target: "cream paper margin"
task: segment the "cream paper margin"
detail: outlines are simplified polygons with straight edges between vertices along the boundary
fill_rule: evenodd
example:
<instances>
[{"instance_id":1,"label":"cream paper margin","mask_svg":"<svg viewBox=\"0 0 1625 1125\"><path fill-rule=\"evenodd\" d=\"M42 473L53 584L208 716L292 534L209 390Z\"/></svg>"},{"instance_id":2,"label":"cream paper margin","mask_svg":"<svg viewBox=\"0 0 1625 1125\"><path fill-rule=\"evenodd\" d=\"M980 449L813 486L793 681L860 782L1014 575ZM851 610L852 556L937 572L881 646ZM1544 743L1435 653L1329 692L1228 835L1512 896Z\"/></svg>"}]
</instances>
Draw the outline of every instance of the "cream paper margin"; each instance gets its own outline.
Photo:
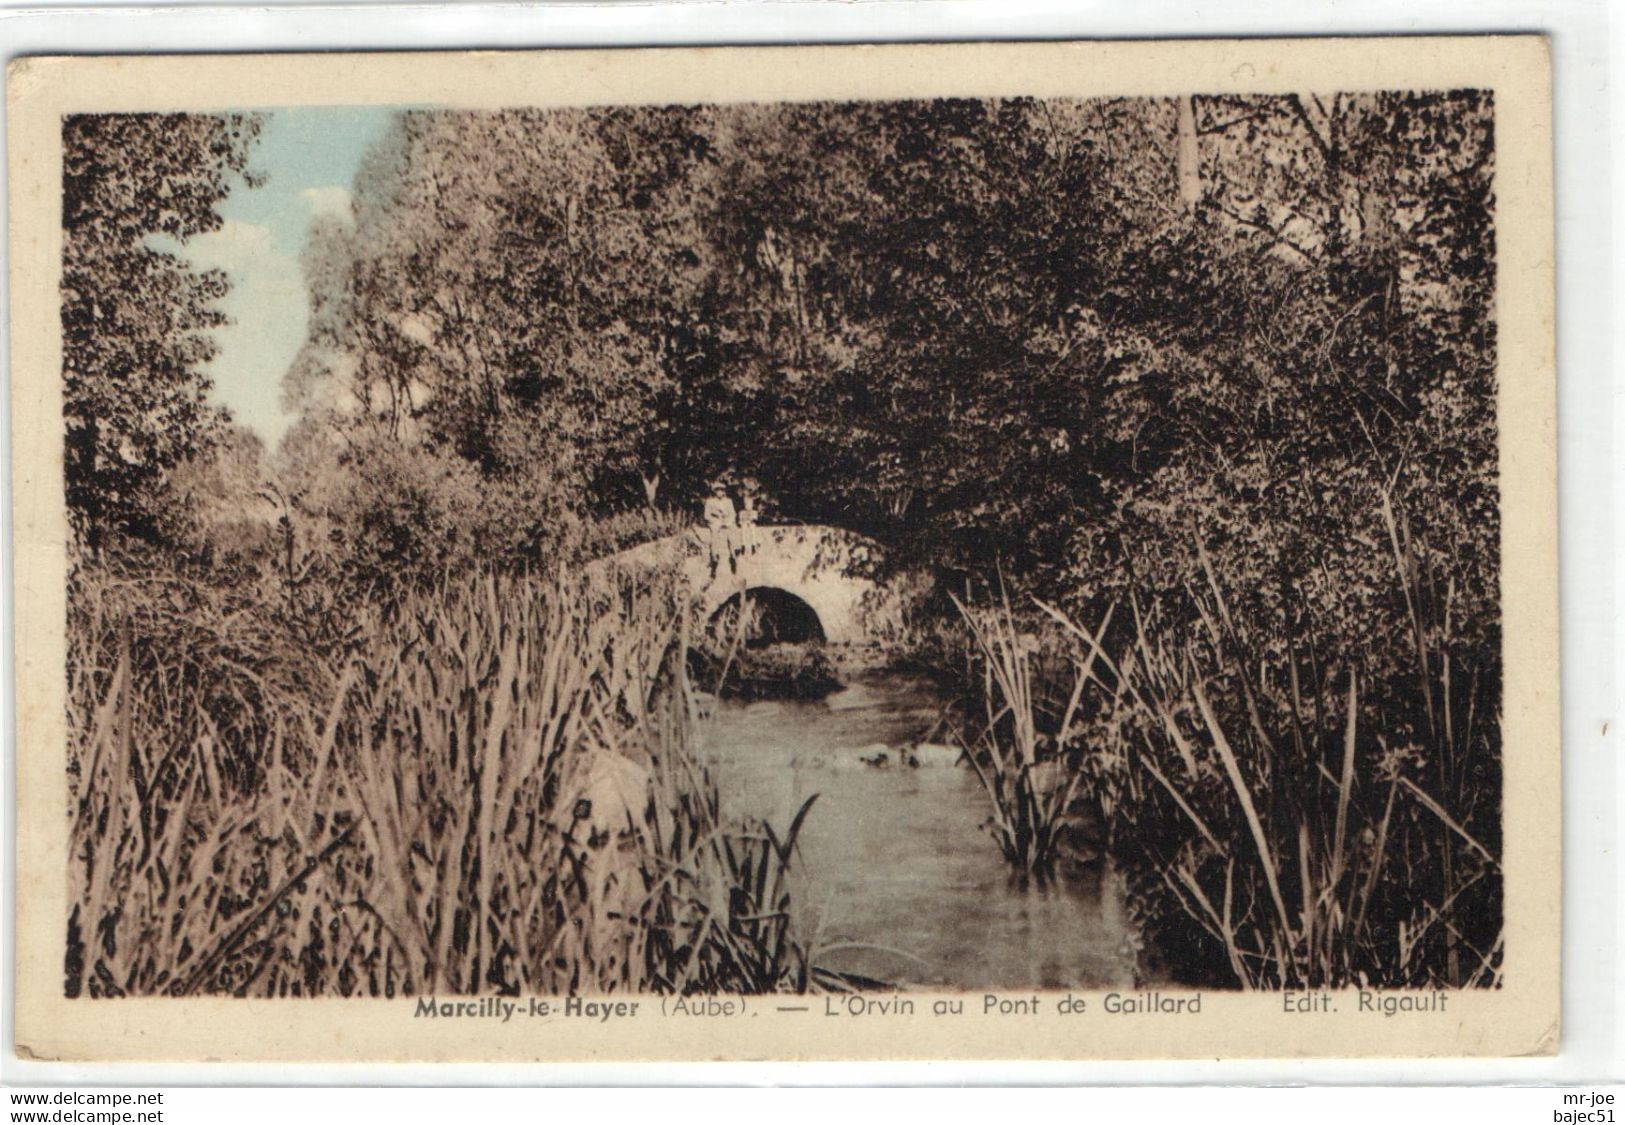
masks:
<instances>
[{"instance_id":1,"label":"cream paper margin","mask_svg":"<svg viewBox=\"0 0 1625 1125\"><path fill-rule=\"evenodd\" d=\"M1494 37L1038 43L216 56L50 57L17 60L8 72L13 318L12 397L17 830L15 1032L18 1055L37 1060L337 1061L834 1060L1501 1056L1555 1054L1559 1027L1561 859L1553 232L1549 54L1544 37ZM1497 286L1503 621L1505 654L1504 753L1505 987L1451 992L1445 1013L1388 1016L1357 1012L1353 993L1337 993L1335 1014L1284 1014L1280 994L1204 992L1200 1016L1107 1016L1094 992L1083 1015L1059 1015L1054 994L1043 994L1040 1016L980 1016L981 993L964 993L966 1016L934 1017L923 994L912 1016L827 1017L817 996L806 1013L779 1013L770 999L752 1000L748 1016L660 1018L658 999L644 997L636 1019L418 1020L410 1000L66 999L62 994L66 905L65 547L59 325L61 115L78 112L212 110L309 105L407 104L464 108L1012 96L1065 97L1452 88L1495 91Z\"/></svg>"}]
</instances>

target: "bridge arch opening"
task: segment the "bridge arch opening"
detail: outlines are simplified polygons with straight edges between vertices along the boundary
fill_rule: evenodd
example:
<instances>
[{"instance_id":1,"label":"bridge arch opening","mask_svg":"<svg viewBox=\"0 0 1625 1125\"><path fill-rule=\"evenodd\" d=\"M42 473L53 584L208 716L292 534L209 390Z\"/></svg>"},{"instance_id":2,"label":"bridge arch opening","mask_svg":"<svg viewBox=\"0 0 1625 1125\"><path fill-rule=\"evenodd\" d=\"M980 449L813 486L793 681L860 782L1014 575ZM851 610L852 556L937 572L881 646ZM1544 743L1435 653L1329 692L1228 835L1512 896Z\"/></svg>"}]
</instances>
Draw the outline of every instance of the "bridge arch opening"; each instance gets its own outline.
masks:
<instances>
[{"instance_id":1,"label":"bridge arch opening","mask_svg":"<svg viewBox=\"0 0 1625 1125\"><path fill-rule=\"evenodd\" d=\"M737 636L742 627L744 648L757 648L777 644L823 644L827 638L822 623L814 608L797 595L778 587L760 586L749 588L726 599L711 616L710 628L714 635L727 638Z\"/></svg>"}]
</instances>

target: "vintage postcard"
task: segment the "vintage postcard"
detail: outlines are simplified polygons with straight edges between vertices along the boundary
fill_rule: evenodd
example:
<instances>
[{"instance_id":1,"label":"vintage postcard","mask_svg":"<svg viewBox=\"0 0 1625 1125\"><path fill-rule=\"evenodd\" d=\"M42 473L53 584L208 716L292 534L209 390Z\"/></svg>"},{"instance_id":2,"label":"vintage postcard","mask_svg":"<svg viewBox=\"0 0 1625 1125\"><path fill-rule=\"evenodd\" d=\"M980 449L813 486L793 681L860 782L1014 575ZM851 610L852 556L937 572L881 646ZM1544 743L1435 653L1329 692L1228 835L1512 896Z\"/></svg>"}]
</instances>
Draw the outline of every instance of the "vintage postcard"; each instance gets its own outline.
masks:
<instances>
[{"instance_id":1,"label":"vintage postcard","mask_svg":"<svg viewBox=\"0 0 1625 1125\"><path fill-rule=\"evenodd\" d=\"M16 1050L50 1060L679 1060L1511 1055L1555 1052L1559 1038L1560 845L1550 82L1544 39L1485 37L391 54L23 59L9 73L18 810Z\"/></svg>"}]
</instances>

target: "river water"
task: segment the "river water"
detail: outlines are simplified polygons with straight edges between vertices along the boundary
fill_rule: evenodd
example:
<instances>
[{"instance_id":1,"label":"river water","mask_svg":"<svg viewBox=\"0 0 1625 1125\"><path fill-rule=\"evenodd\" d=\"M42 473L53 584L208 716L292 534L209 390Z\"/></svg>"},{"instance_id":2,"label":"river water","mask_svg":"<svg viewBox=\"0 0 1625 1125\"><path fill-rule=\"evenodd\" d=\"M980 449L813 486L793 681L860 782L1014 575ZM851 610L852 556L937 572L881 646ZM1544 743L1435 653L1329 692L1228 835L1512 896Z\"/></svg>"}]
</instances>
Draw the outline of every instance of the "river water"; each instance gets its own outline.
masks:
<instances>
[{"instance_id":1,"label":"river water","mask_svg":"<svg viewBox=\"0 0 1625 1125\"><path fill-rule=\"evenodd\" d=\"M944 701L926 680L906 675L868 672L822 701L721 701L704 727L704 748L730 814L765 818L781 833L808 796L819 795L800 837L800 867L792 890L801 917L810 923L814 964L898 985L950 989L1100 989L1133 987L1135 962L1121 881L1104 861L1083 866L1046 888L1017 885L984 824L991 813L987 797L969 767L951 764L952 752L919 753L919 768L899 761L898 748L912 744L930 731Z\"/></svg>"}]
</instances>

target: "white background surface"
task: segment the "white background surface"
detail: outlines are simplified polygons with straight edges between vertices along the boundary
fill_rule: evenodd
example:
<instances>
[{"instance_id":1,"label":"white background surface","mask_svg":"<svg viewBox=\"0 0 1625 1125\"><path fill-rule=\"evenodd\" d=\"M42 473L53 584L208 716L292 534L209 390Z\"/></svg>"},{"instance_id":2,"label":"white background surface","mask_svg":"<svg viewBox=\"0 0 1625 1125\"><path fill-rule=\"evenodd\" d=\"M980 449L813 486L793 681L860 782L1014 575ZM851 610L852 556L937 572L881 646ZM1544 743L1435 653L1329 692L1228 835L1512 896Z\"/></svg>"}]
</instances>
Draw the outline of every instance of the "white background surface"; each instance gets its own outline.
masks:
<instances>
[{"instance_id":1,"label":"white background surface","mask_svg":"<svg viewBox=\"0 0 1625 1125\"><path fill-rule=\"evenodd\" d=\"M1602 0L1538 3L1400 0L1168 3L1002 3L979 0L658 2L654 3L511 5L464 4L224 7L195 3L162 10L62 4L0 5L0 53L7 59L39 53L675 45L696 44L1537 31L1552 36L1556 112L1560 481L1565 786L1564 1049L1557 1059L1153 1063L443 1067L44 1065L13 1058L9 988L6 993L0 1081L9 1086L411 1084L963 1084L1087 1083L1591 1084L1625 1078L1619 936L1625 900L1620 893L1620 701L1625 695L1617 609L1625 598L1625 574L1614 547L1616 528L1625 525L1625 469L1614 449L1625 436L1625 389L1616 370L1625 351L1625 321L1618 298L1625 263L1613 231L1625 165L1612 141L1625 107L1610 70L1625 54L1624 11ZM1050 1097L1045 1111L1126 1121L1279 1119L1552 1122L1562 1100L1552 1091L1095 1091ZM382 1116L413 1121L500 1114L514 1121L644 1111L661 1120L727 1109L717 1093L687 1104L659 1095L642 1107L519 1092L285 1091L276 1094L175 1089L164 1120L368 1120ZM0 723L5 739L3 818L7 904L11 893L11 648L28 640L11 636L9 475L0 502L4 542ZM850 1110L800 1098L731 1104L743 1113L833 1116ZM944 1117L1012 1112L1008 1099L976 1106L955 1094L939 1105ZM12 915L8 905L0 970L9 974ZM895 1115L875 1092L861 1106ZM9 419L0 447L9 474Z\"/></svg>"}]
</instances>

